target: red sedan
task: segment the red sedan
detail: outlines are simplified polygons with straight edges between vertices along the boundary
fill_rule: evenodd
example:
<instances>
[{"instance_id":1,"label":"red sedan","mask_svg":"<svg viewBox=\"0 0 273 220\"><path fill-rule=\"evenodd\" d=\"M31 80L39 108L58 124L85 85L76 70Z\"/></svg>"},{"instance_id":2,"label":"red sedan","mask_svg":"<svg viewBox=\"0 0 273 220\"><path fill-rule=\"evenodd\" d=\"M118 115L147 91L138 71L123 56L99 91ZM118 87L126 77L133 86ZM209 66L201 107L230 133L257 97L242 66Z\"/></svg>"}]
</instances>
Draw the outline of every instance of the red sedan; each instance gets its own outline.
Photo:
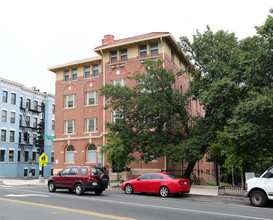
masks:
<instances>
[{"instance_id":1,"label":"red sedan","mask_svg":"<svg viewBox=\"0 0 273 220\"><path fill-rule=\"evenodd\" d=\"M154 172L152 173L146 173L135 179L125 181L122 185L122 190L124 190L126 194L131 194L135 192L154 193L158 194L159 193L162 197L166 197L170 195L170 194L189 193L190 191L190 183L188 179L179 178L167 172Z\"/></svg>"}]
</instances>

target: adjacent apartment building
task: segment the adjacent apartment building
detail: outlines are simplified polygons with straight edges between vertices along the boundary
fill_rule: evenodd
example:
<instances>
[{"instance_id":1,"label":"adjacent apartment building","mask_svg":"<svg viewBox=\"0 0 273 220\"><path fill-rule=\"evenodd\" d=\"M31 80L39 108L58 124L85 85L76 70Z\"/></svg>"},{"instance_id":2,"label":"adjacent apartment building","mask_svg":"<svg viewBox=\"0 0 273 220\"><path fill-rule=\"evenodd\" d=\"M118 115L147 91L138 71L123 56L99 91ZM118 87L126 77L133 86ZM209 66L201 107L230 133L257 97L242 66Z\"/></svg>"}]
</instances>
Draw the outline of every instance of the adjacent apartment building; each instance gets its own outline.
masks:
<instances>
[{"instance_id":1,"label":"adjacent apartment building","mask_svg":"<svg viewBox=\"0 0 273 220\"><path fill-rule=\"evenodd\" d=\"M42 119L41 103L45 103L45 134L50 135L54 135L55 125L55 99L54 95L40 91L34 88L27 88L23 85L19 83L2 78L0 78L0 111L1 116L0 127L1 131L0 154L0 176L11 177L39 177L39 156L36 145L38 134L38 125ZM44 169L44 176L47 177L53 173L54 149L53 140L45 140L44 147L45 154L48 156L48 162Z\"/></svg>"},{"instance_id":2,"label":"adjacent apartment building","mask_svg":"<svg viewBox=\"0 0 273 220\"><path fill-rule=\"evenodd\" d=\"M105 160L105 155L100 155L99 146L105 144L107 140L107 130L105 126L105 122L113 122L118 119L112 111L103 109L106 103L105 97L100 96L99 88L106 84L118 84L122 85L133 86L133 82L126 78L136 71L145 72L143 61L146 59L160 59L164 60L164 67L171 69L176 72L191 64L184 54L178 47L176 41L169 32L155 32L123 39L115 40L113 35L105 35L102 40L102 44L94 49L98 56L75 61L49 68L49 70L56 74L56 89L55 93L56 113L56 122L54 146L55 157L54 166L54 173L68 165L85 164L107 167L110 173L113 173L112 164ZM148 171L173 170L178 170L183 172L183 168L187 164L179 164L175 166L168 161L168 158L163 157L148 163L132 164L130 173L133 177ZM198 169L198 174L200 178L209 179L214 178L215 168L213 164L203 159L201 168ZM190 74L183 74L177 78L174 87L183 93L187 90L191 76ZM198 101L188 100L187 109L192 116L200 115L204 114L202 107Z\"/></svg>"}]
</instances>

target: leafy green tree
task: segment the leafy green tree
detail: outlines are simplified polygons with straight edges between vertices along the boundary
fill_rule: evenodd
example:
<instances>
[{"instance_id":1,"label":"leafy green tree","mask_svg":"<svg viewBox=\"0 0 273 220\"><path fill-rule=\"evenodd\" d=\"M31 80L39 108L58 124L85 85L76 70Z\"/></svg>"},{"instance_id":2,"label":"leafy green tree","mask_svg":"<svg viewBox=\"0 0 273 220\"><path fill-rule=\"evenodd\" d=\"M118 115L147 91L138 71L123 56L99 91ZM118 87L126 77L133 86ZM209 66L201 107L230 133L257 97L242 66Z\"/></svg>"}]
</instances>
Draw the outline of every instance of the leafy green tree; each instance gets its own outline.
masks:
<instances>
[{"instance_id":1,"label":"leafy green tree","mask_svg":"<svg viewBox=\"0 0 273 220\"><path fill-rule=\"evenodd\" d=\"M195 64L191 67L194 78L187 92L188 96L200 99L205 111L205 118L199 123L203 125L194 128L200 132L191 132L188 139L184 144L188 143L199 144L203 154L209 150L211 158L217 163L224 164L228 167L246 168L244 167L254 166L253 160L255 155L261 158L262 154L269 157L273 156L268 151L269 147L266 143L272 146L271 136L266 135L264 132L271 132L270 124L264 121L271 121L270 114L264 115L263 108L270 109L271 104L269 103L271 96L269 91L272 90L273 82L272 68L273 60L273 23L272 16L269 15L264 25L257 28L257 35L238 41L234 34L222 31L218 31L214 34L209 28L202 34L198 32L193 37L192 43L185 37L180 37L180 46L187 56ZM261 115L252 115L253 120L260 120L258 125L250 121L251 117L246 117L250 110L260 111ZM248 139L247 138L250 133L256 132L259 126L259 131L264 128L263 132ZM196 141L201 133L202 135L200 142ZM240 132L241 136L239 138L236 132ZM261 120L262 114L265 120ZM259 109L258 103L261 105ZM205 134L202 131L206 130Z\"/></svg>"},{"instance_id":2,"label":"leafy green tree","mask_svg":"<svg viewBox=\"0 0 273 220\"><path fill-rule=\"evenodd\" d=\"M273 20L272 15L269 15L264 25L257 28L257 35L242 40L239 47L240 55L240 65L243 66L242 73L243 82L241 86L247 95L235 108L224 130L218 134L219 142L212 147L212 151L217 151L226 157L225 166L228 168L234 168L253 171L257 165L258 161L263 161L268 159L272 161L273 135L272 137L273 127L272 119L273 117L272 111L273 89L273 73L272 69L273 63Z\"/></svg>"},{"instance_id":3,"label":"leafy green tree","mask_svg":"<svg viewBox=\"0 0 273 220\"><path fill-rule=\"evenodd\" d=\"M106 97L107 102L106 109L110 109L119 119L118 123L105 123L109 130L108 137L109 142L102 148L107 156L107 160L111 162L116 161L118 168L137 159L132 156L135 152L139 152L144 162L148 162L158 157L167 156L172 158L173 162L178 162L181 158L174 157L173 155L179 153L177 147L186 137L189 130L187 125L189 118L185 106L185 100L182 94L177 90L173 90L173 85L176 79L176 75L172 69L168 70L162 66L163 60L151 61L146 59L145 64L146 73L135 73L127 79L135 81L136 85L130 89L128 86L112 85L108 84L101 88L101 95Z\"/></svg>"},{"instance_id":4,"label":"leafy green tree","mask_svg":"<svg viewBox=\"0 0 273 220\"><path fill-rule=\"evenodd\" d=\"M187 96L195 99L199 99L204 108L205 112L204 118L195 119L195 125L190 133L187 140L181 145L185 145L181 148L191 148L199 150L199 155L202 156L206 153L210 145L217 142L217 132L222 131L232 113L234 107L238 104L240 99L244 94L240 85L241 81L241 76L239 73L239 66L237 49L239 44L237 39L233 33L229 33L221 30L214 33L208 26L207 29L202 35L200 32L193 36L193 42L190 42L188 38L182 36L180 39L179 45L186 55L193 63L191 70L194 79L190 82L190 86L186 93ZM218 163L224 163L225 158L218 155L211 154L213 160ZM199 157L192 161L192 167L200 157Z\"/></svg>"}]
</instances>

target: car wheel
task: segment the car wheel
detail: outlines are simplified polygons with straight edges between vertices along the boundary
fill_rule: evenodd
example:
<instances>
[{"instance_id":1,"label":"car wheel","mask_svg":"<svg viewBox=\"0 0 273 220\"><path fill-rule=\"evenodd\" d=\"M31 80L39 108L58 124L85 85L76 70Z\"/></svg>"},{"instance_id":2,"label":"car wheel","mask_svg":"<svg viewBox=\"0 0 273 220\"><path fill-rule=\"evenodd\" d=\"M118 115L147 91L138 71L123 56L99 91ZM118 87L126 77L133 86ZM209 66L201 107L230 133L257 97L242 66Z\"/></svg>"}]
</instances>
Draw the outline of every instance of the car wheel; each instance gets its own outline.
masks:
<instances>
[{"instance_id":1,"label":"car wheel","mask_svg":"<svg viewBox=\"0 0 273 220\"><path fill-rule=\"evenodd\" d=\"M56 191L56 187L54 182L52 181L48 184L48 188L49 192L55 192Z\"/></svg>"},{"instance_id":2,"label":"car wheel","mask_svg":"<svg viewBox=\"0 0 273 220\"><path fill-rule=\"evenodd\" d=\"M77 184L75 188L75 193L78 195L82 195L83 193L83 188L81 184Z\"/></svg>"},{"instance_id":3,"label":"car wheel","mask_svg":"<svg viewBox=\"0 0 273 220\"><path fill-rule=\"evenodd\" d=\"M69 193L73 193L74 191L75 190L70 188L68 189Z\"/></svg>"},{"instance_id":4,"label":"car wheel","mask_svg":"<svg viewBox=\"0 0 273 220\"><path fill-rule=\"evenodd\" d=\"M102 194L102 190L95 190L95 194L97 195L101 195Z\"/></svg>"},{"instance_id":5,"label":"car wheel","mask_svg":"<svg viewBox=\"0 0 273 220\"><path fill-rule=\"evenodd\" d=\"M256 191L251 192L250 197L250 201L252 205L260 207L263 206L265 206L268 200L267 197L264 192L263 192L259 190L254 190Z\"/></svg>"},{"instance_id":6,"label":"car wheel","mask_svg":"<svg viewBox=\"0 0 273 220\"><path fill-rule=\"evenodd\" d=\"M160 196L164 197L168 197L170 193L169 194L169 190L166 186L162 186L159 191Z\"/></svg>"},{"instance_id":7,"label":"car wheel","mask_svg":"<svg viewBox=\"0 0 273 220\"><path fill-rule=\"evenodd\" d=\"M126 194L133 194L134 191L132 185L131 184L127 184L125 187L125 190L124 190Z\"/></svg>"}]
</instances>

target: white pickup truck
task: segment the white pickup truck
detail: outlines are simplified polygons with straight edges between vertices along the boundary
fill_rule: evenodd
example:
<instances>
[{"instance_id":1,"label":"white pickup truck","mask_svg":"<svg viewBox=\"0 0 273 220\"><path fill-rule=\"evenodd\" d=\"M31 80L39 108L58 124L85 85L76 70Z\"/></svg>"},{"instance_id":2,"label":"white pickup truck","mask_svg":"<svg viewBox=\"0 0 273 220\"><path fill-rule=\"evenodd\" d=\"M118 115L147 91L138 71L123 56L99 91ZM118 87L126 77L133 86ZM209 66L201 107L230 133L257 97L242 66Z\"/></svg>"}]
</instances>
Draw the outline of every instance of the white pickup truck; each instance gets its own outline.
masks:
<instances>
[{"instance_id":1,"label":"white pickup truck","mask_svg":"<svg viewBox=\"0 0 273 220\"><path fill-rule=\"evenodd\" d=\"M267 204L268 200L273 200L273 166L268 169L258 178L253 178L246 181L245 186L244 196L249 198L251 203L255 206L264 206Z\"/></svg>"}]
</instances>

